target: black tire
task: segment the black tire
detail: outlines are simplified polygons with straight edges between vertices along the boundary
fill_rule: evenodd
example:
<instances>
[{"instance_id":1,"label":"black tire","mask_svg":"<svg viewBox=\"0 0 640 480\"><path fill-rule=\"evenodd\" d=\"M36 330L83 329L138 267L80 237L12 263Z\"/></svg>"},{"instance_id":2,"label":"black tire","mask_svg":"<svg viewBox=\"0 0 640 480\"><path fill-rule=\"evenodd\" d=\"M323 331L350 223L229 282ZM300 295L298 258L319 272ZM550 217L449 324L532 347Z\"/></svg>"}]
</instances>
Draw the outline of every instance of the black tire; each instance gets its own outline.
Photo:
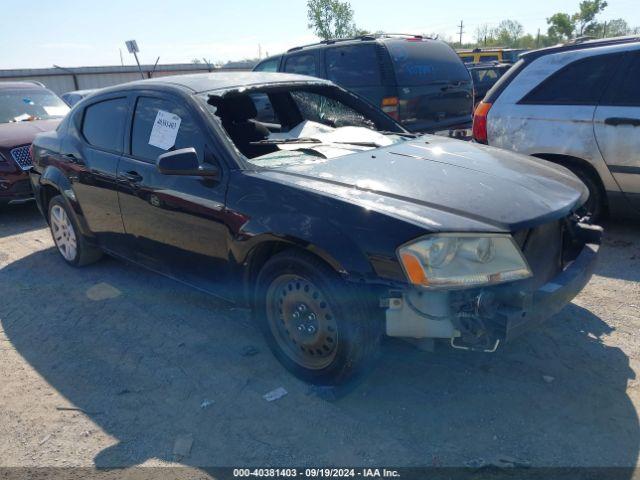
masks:
<instances>
[{"instance_id":1,"label":"black tire","mask_svg":"<svg viewBox=\"0 0 640 480\"><path fill-rule=\"evenodd\" d=\"M75 214L66 202L62 195L57 195L51 199L48 205L48 220L52 236L56 247L64 260L69 264L78 267L94 263L102 257L103 253L100 249L90 244L79 228ZM68 226L66 230L67 240L70 236L75 238L75 252L65 255L64 251L69 251L62 248L62 244L59 239L61 236L61 231L56 227L57 221L51 216L60 211L58 209L62 209L68 220Z\"/></svg>"},{"instance_id":2,"label":"black tire","mask_svg":"<svg viewBox=\"0 0 640 480\"><path fill-rule=\"evenodd\" d=\"M581 215L590 215L592 222L597 223L606 217L607 209L605 194L601 184L597 178L594 178L593 174L587 170L578 166L567 166L587 187L589 191L589 199L577 213Z\"/></svg>"},{"instance_id":3,"label":"black tire","mask_svg":"<svg viewBox=\"0 0 640 480\"><path fill-rule=\"evenodd\" d=\"M375 303L375 298L369 290L345 282L327 265L312 255L296 250L287 250L272 257L262 268L257 279L254 314L271 350L284 367L300 379L315 385L333 387L345 385L362 376L373 364L378 352L383 329L382 312ZM302 322L293 318L299 305L303 305L307 297L309 301L306 320L316 313L317 327L313 334L300 333L299 324L293 329L295 322ZM285 334L288 327L295 331ZM329 315L330 320L322 320ZM308 337L299 338L304 334Z\"/></svg>"}]
</instances>

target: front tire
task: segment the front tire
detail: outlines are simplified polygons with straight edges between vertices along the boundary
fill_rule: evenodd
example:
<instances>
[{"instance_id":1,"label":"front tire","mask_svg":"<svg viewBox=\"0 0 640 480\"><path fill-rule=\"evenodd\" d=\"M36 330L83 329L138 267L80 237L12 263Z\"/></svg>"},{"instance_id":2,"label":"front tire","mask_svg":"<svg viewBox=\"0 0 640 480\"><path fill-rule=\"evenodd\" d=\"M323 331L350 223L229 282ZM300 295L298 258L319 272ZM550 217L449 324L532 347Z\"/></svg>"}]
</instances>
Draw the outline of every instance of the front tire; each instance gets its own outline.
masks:
<instances>
[{"instance_id":1,"label":"front tire","mask_svg":"<svg viewBox=\"0 0 640 480\"><path fill-rule=\"evenodd\" d=\"M324 386L342 386L368 370L378 353L383 324L380 311L375 308L374 297L368 290L354 286L343 280L331 269L316 257L296 250L288 250L274 256L264 266L258 275L256 291L255 310L259 326L276 358L292 373L299 378L312 384Z\"/></svg>"},{"instance_id":2,"label":"front tire","mask_svg":"<svg viewBox=\"0 0 640 480\"><path fill-rule=\"evenodd\" d=\"M57 195L50 200L48 207L48 216L50 229L55 244L59 252L65 261L71 265L76 266L83 266L94 262L101 258L102 254L101 250L89 244L86 238L82 235L73 212L69 208L61 195Z\"/></svg>"},{"instance_id":3,"label":"front tire","mask_svg":"<svg viewBox=\"0 0 640 480\"><path fill-rule=\"evenodd\" d=\"M598 180L594 175L585 169L575 166L577 167L569 167L572 171L585 185L589 191L589 198L582 208L578 213L590 216L593 223L596 223L600 221L606 216L607 210L605 194Z\"/></svg>"}]
</instances>

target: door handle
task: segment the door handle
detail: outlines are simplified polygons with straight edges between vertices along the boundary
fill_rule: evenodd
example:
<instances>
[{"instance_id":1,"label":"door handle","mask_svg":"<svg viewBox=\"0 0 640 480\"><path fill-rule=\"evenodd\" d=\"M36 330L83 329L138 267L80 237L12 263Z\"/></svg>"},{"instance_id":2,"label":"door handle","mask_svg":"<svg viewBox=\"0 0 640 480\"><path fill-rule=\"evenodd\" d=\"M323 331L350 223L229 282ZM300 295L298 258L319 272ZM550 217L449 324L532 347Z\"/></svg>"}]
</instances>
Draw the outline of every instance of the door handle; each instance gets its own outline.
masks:
<instances>
[{"instance_id":1,"label":"door handle","mask_svg":"<svg viewBox=\"0 0 640 480\"><path fill-rule=\"evenodd\" d=\"M640 118L632 118L616 117L613 117L605 119L604 124L611 126L628 125L635 126L640 126Z\"/></svg>"},{"instance_id":2,"label":"door handle","mask_svg":"<svg viewBox=\"0 0 640 480\"><path fill-rule=\"evenodd\" d=\"M121 174L122 178L123 178L132 183L137 183L141 182L143 178L141 175L134 171L129 171Z\"/></svg>"}]
</instances>

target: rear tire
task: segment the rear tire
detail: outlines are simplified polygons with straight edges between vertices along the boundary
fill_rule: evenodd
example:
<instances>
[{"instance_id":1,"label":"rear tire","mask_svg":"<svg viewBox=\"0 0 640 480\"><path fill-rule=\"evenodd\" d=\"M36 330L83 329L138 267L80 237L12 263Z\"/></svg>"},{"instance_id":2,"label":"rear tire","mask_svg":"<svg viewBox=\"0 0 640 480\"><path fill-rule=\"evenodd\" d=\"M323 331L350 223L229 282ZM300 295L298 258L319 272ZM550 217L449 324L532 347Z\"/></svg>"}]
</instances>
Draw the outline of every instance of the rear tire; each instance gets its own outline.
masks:
<instances>
[{"instance_id":1,"label":"rear tire","mask_svg":"<svg viewBox=\"0 0 640 480\"><path fill-rule=\"evenodd\" d=\"M379 350L383 324L380 311L375 308L374 297L368 290L352 285L342 279L324 263L311 255L295 250L287 250L272 257L264 266L258 275L254 311L259 326L276 358L293 374L304 381L321 386L336 386L343 385L366 372L372 365Z\"/></svg>"},{"instance_id":2,"label":"rear tire","mask_svg":"<svg viewBox=\"0 0 640 480\"><path fill-rule=\"evenodd\" d=\"M89 244L86 238L80 231L75 215L68 206L62 195L57 195L51 199L48 205L48 217L50 228L54 242L63 259L69 264L77 267L87 265L95 262L101 258L103 253L100 249Z\"/></svg>"}]
</instances>

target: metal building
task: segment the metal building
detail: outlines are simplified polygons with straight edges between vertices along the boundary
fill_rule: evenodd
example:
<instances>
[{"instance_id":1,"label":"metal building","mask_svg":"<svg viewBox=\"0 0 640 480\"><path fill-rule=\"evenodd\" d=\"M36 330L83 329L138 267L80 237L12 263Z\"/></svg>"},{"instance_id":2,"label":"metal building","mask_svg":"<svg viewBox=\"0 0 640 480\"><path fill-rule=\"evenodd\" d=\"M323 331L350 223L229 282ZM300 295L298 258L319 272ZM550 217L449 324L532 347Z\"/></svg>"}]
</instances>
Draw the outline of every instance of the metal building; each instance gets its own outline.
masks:
<instances>
[{"instance_id":1,"label":"metal building","mask_svg":"<svg viewBox=\"0 0 640 480\"><path fill-rule=\"evenodd\" d=\"M92 67L64 68L60 67L39 69L24 69L0 70L0 81L36 80L42 83L48 88L57 94L61 94L69 91L100 88L141 79L140 71L137 66L99 66ZM210 65L188 63L190 64L141 65L144 77L148 78L184 74L220 71L225 70L247 70L247 68L231 68L227 67L217 68Z\"/></svg>"}]
</instances>

